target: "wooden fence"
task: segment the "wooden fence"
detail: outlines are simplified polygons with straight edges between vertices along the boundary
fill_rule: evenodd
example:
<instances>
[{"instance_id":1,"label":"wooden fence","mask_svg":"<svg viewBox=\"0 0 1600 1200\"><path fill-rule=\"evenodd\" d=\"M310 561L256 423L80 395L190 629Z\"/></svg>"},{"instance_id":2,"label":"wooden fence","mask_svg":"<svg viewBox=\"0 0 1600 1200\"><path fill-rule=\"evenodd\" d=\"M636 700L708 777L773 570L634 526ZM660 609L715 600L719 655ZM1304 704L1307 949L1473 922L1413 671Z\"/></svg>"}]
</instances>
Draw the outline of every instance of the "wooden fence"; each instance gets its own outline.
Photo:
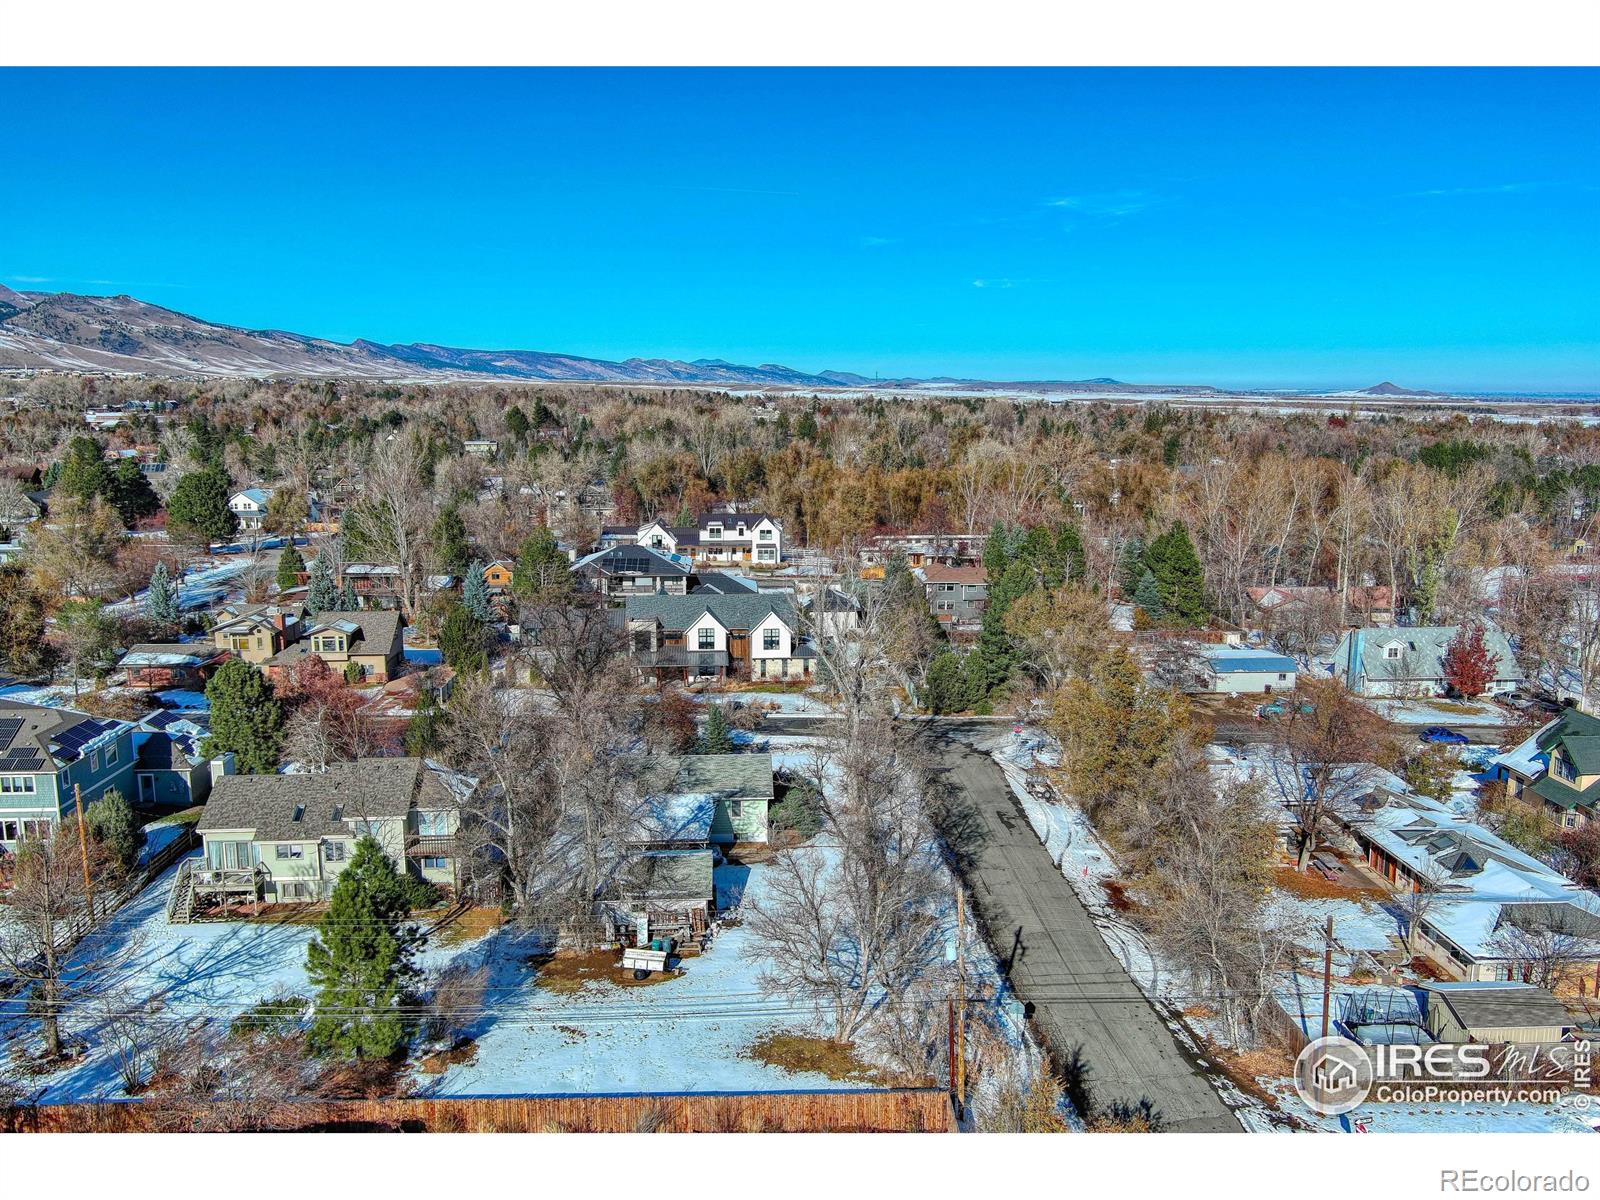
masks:
<instances>
[{"instance_id":1,"label":"wooden fence","mask_svg":"<svg viewBox=\"0 0 1600 1200\"><path fill-rule=\"evenodd\" d=\"M93 1104L21 1106L0 1110L0 1132L159 1132L240 1130L291 1132L953 1132L956 1128L948 1095L943 1089L895 1089L891 1090L747 1094L554 1096L506 1098L385 1099L255 1105L247 1112L191 1103L172 1104L156 1101Z\"/></svg>"}]
</instances>

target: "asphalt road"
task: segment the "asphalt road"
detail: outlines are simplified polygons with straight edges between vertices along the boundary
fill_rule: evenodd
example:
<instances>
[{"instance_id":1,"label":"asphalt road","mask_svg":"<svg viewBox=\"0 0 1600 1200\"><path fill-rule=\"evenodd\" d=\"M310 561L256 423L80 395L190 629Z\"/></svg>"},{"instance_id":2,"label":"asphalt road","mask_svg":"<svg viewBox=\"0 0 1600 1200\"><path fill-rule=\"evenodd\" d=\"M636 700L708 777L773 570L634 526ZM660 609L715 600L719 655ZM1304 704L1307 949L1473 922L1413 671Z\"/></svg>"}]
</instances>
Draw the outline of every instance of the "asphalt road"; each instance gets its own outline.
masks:
<instances>
[{"instance_id":1,"label":"asphalt road","mask_svg":"<svg viewBox=\"0 0 1600 1200\"><path fill-rule=\"evenodd\" d=\"M927 745L946 781L970 800L975 824L964 872L986 932L1019 997L1032 1006L1033 1018L1061 1062L1099 1108L1148 1103L1163 1130L1196 1132L1241 1131L1241 1126L1102 939L1089 914L1032 829L998 766L971 743L1005 728L992 723L943 720L925 722ZM779 734L816 732L817 720L769 717L762 728Z\"/></svg>"}]
</instances>

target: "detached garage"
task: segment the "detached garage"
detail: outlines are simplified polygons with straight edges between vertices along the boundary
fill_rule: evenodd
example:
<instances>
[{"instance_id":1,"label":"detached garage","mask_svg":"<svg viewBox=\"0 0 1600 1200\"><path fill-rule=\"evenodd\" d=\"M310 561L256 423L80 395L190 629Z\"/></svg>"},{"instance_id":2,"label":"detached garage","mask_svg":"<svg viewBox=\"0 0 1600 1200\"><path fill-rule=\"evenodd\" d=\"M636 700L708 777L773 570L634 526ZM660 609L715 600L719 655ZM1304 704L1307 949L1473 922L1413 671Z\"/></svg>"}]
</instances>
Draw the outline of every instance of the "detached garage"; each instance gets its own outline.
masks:
<instances>
[{"instance_id":1,"label":"detached garage","mask_svg":"<svg viewBox=\"0 0 1600 1200\"><path fill-rule=\"evenodd\" d=\"M1204 645L1197 648L1204 660L1205 691L1222 695L1266 694L1292 691L1296 685L1297 664L1292 658L1272 651L1233 645Z\"/></svg>"},{"instance_id":2,"label":"detached garage","mask_svg":"<svg viewBox=\"0 0 1600 1200\"><path fill-rule=\"evenodd\" d=\"M1564 1004L1545 988L1514 982L1435 982L1421 985L1426 996L1426 1018L1428 1030L1438 1041L1453 1043L1559 1043L1577 1023Z\"/></svg>"}]
</instances>

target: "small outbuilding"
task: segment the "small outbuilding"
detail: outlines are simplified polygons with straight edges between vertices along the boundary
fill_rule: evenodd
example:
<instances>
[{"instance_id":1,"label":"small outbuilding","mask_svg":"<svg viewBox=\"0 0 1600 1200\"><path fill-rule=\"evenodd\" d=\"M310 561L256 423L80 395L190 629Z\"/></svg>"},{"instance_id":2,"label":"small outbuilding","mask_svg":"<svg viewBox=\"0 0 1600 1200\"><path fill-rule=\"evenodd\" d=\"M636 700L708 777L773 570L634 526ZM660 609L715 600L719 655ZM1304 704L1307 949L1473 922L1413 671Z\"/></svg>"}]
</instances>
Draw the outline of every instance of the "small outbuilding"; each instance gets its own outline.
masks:
<instances>
[{"instance_id":1,"label":"small outbuilding","mask_svg":"<svg viewBox=\"0 0 1600 1200\"><path fill-rule=\"evenodd\" d=\"M1439 1041L1451 1043L1553 1043L1562 1041L1577 1022L1565 1005L1546 989L1518 982L1432 982L1421 985L1426 997L1426 1020L1429 1033Z\"/></svg>"}]
</instances>

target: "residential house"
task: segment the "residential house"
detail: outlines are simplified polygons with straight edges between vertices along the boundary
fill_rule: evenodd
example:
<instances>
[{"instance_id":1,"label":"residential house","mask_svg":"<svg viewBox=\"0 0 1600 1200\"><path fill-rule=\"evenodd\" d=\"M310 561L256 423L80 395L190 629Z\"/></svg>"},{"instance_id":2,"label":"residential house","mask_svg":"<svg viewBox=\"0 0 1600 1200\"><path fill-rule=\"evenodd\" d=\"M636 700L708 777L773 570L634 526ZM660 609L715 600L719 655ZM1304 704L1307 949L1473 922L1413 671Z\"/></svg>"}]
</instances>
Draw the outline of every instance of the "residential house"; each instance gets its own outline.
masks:
<instances>
[{"instance_id":1,"label":"residential house","mask_svg":"<svg viewBox=\"0 0 1600 1200\"><path fill-rule=\"evenodd\" d=\"M629 839L627 856L612 882L602 889L599 899L615 938L629 945L645 945L654 937L664 934L687 940L703 938L716 914L715 855L711 845L716 798L700 793L678 794L670 789L647 800L637 832Z\"/></svg>"},{"instance_id":2,"label":"residential house","mask_svg":"<svg viewBox=\"0 0 1600 1200\"><path fill-rule=\"evenodd\" d=\"M1443 664L1446 648L1459 632L1459 626L1435 627L1398 627L1384 630L1354 629L1344 633L1333 655L1334 674L1343 679L1351 693L1369 697L1393 697L1443 695L1448 690ZM1524 679L1504 634L1496 628L1485 629L1485 647L1496 659L1495 674L1486 690L1490 695L1509 693Z\"/></svg>"},{"instance_id":3,"label":"residential house","mask_svg":"<svg viewBox=\"0 0 1600 1200\"><path fill-rule=\"evenodd\" d=\"M689 590L690 594L727 594L734 595L758 593L763 590L754 579L729 572L706 570L695 573L693 586Z\"/></svg>"},{"instance_id":4,"label":"residential house","mask_svg":"<svg viewBox=\"0 0 1600 1200\"><path fill-rule=\"evenodd\" d=\"M814 671L815 651L800 639L792 598L779 594L682 595L630 596L625 599L624 620L633 656L642 671L650 677L686 679L736 677L787 680L808 679Z\"/></svg>"},{"instance_id":5,"label":"residential house","mask_svg":"<svg viewBox=\"0 0 1600 1200\"><path fill-rule=\"evenodd\" d=\"M1425 1000L1427 1031L1440 1043L1518 1044L1560 1043L1578 1023L1563 1002L1546 989L1517 981L1480 983L1462 982L1425 982L1420 986Z\"/></svg>"},{"instance_id":6,"label":"residential house","mask_svg":"<svg viewBox=\"0 0 1600 1200\"><path fill-rule=\"evenodd\" d=\"M1337 589L1329 587L1274 585L1246 588L1247 596L1265 619L1283 621L1291 610L1301 604L1325 603L1332 607L1338 606L1340 598ZM1350 626L1385 626L1393 624L1394 615L1391 589L1385 586L1356 585L1346 589L1342 611L1345 623Z\"/></svg>"},{"instance_id":7,"label":"residential house","mask_svg":"<svg viewBox=\"0 0 1600 1200\"><path fill-rule=\"evenodd\" d=\"M1523 979L1532 965L1526 959L1528 945L1552 934L1571 939L1572 951L1568 974L1558 991L1574 990L1600 968L1600 895L1585 889L1472 819L1470 804L1444 803L1412 792L1402 780L1375 768L1364 768L1369 791L1354 811L1340 817L1366 867L1398 891L1429 892L1432 898L1417 918L1415 945L1450 977L1476 982Z\"/></svg>"},{"instance_id":8,"label":"residential house","mask_svg":"<svg viewBox=\"0 0 1600 1200\"><path fill-rule=\"evenodd\" d=\"M760 513L712 512L702 517L696 527L673 527L656 519L637 527L607 527L602 530L599 548L631 543L665 553L687 557L697 566L723 566L736 564L775 570L784 558L782 524L769 515Z\"/></svg>"},{"instance_id":9,"label":"residential house","mask_svg":"<svg viewBox=\"0 0 1600 1200\"><path fill-rule=\"evenodd\" d=\"M132 736L135 755L135 789L129 800L145 809L182 809L205 801L216 778L234 773L234 757L231 752L209 761L204 758L203 745L209 731L209 714L202 712L163 710L150 713L140 720Z\"/></svg>"},{"instance_id":10,"label":"residential house","mask_svg":"<svg viewBox=\"0 0 1600 1200\"><path fill-rule=\"evenodd\" d=\"M988 537L987 533L948 534L943 533L876 534L866 541L861 550L861 558L864 566L882 569L894 555L903 555L910 568L936 564L950 566L974 565L980 563Z\"/></svg>"},{"instance_id":11,"label":"residential house","mask_svg":"<svg viewBox=\"0 0 1600 1200\"><path fill-rule=\"evenodd\" d=\"M940 563L931 563L912 568L912 574L924 587L930 612L943 626L959 629L971 629L981 624L983 612L987 606L987 573L983 565L947 565Z\"/></svg>"},{"instance_id":12,"label":"residential house","mask_svg":"<svg viewBox=\"0 0 1600 1200\"><path fill-rule=\"evenodd\" d=\"M1519 745L1490 760L1498 778L1505 782L1507 794L1511 799L1521 799L1538 808L1563 828L1575 828L1596 819L1600 803L1600 720L1574 708L1567 708Z\"/></svg>"},{"instance_id":13,"label":"residential house","mask_svg":"<svg viewBox=\"0 0 1600 1200\"><path fill-rule=\"evenodd\" d=\"M618 545L597 551L577 560L571 569L580 589L611 598L653 594L686 595L693 572L689 558L636 545Z\"/></svg>"},{"instance_id":14,"label":"residential house","mask_svg":"<svg viewBox=\"0 0 1600 1200\"><path fill-rule=\"evenodd\" d=\"M672 781L661 792L680 804L690 801L711 801L708 841L723 844L768 841L769 810L774 798L773 769L771 753L734 753L654 757L650 762Z\"/></svg>"},{"instance_id":15,"label":"residential house","mask_svg":"<svg viewBox=\"0 0 1600 1200\"><path fill-rule=\"evenodd\" d=\"M485 583L489 592L493 596L503 595L509 592L512 587L514 579L514 564L511 560L500 559L489 563L483 569Z\"/></svg>"},{"instance_id":16,"label":"residential house","mask_svg":"<svg viewBox=\"0 0 1600 1200\"><path fill-rule=\"evenodd\" d=\"M118 667L126 672L127 687L147 691L173 689L203 690L211 675L231 656L229 650L219 649L214 643L195 642L191 643L142 643L131 646L118 662Z\"/></svg>"},{"instance_id":17,"label":"residential house","mask_svg":"<svg viewBox=\"0 0 1600 1200\"><path fill-rule=\"evenodd\" d=\"M112 788L133 799L134 727L130 722L97 718L75 710L0 700L0 849L14 852L20 840L46 837L61 817L74 811L76 790L85 806Z\"/></svg>"},{"instance_id":18,"label":"residential house","mask_svg":"<svg viewBox=\"0 0 1600 1200\"><path fill-rule=\"evenodd\" d=\"M499 452L499 441L488 439L476 439L463 441L463 449L466 453L485 458L494 458Z\"/></svg>"},{"instance_id":19,"label":"residential house","mask_svg":"<svg viewBox=\"0 0 1600 1200\"><path fill-rule=\"evenodd\" d=\"M373 563L345 563L340 574L340 584L353 590L362 609L400 610L404 602L404 584L399 567L393 564Z\"/></svg>"},{"instance_id":20,"label":"residential house","mask_svg":"<svg viewBox=\"0 0 1600 1200\"><path fill-rule=\"evenodd\" d=\"M403 659L403 645L399 613L389 610L364 610L360 611L328 611L306 618L302 637L264 661L263 668L270 679L278 681L311 655L320 658L337 674L345 674L353 665L362 684L385 683L399 674Z\"/></svg>"},{"instance_id":21,"label":"residential house","mask_svg":"<svg viewBox=\"0 0 1600 1200\"><path fill-rule=\"evenodd\" d=\"M361 836L372 836L401 870L441 887L457 890L462 878L459 838L462 802L471 796L476 781L419 758L371 758L336 764L321 773L225 776L216 780L197 827L204 853L191 870L195 907L234 902L301 902L326 900Z\"/></svg>"},{"instance_id":22,"label":"residential house","mask_svg":"<svg viewBox=\"0 0 1600 1200\"><path fill-rule=\"evenodd\" d=\"M304 609L300 604L240 604L227 605L215 610L215 622L211 629L212 645L254 665L260 665L297 640L304 626Z\"/></svg>"},{"instance_id":23,"label":"residential house","mask_svg":"<svg viewBox=\"0 0 1600 1200\"><path fill-rule=\"evenodd\" d=\"M228 500L228 509L235 514L240 530L248 532L260 531L264 527L271 495L269 490L258 487L252 487L234 493Z\"/></svg>"},{"instance_id":24,"label":"residential house","mask_svg":"<svg viewBox=\"0 0 1600 1200\"><path fill-rule=\"evenodd\" d=\"M42 514L42 505L18 489L0 500L0 542L14 542L20 535L20 531L40 518Z\"/></svg>"}]
</instances>

